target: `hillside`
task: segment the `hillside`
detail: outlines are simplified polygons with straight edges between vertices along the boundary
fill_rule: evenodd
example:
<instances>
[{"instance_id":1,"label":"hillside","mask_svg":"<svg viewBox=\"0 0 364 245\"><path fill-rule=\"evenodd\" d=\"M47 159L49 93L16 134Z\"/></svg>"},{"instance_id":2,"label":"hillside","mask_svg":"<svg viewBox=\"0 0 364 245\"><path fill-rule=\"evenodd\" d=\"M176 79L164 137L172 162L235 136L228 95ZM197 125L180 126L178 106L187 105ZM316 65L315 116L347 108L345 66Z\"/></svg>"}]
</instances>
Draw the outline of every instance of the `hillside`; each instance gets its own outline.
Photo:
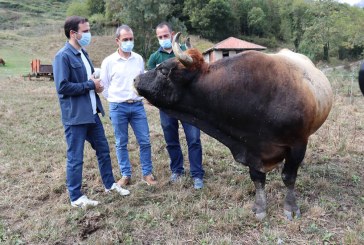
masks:
<instances>
[{"instance_id":1,"label":"hillside","mask_svg":"<svg viewBox=\"0 0 364 245\"><path fill-rule=\"evenodd\" d=\"M40 59L42 64L50 64L55 54L64 44L67 40L64 34L63 25L66 17L67 1L52 1L32 0L28 1L14 0L0 0L0 57L6 61L6 67L0 67L0 77L18 76L26 74L30 72L30 63L32 59ZM93 35L91 44L87 49L95 66L100 66L103 59L108 55L116 50L115 36L113 36L114 28L108 28L108 36L99 36ZM192 35L191 40L194 46L202 51L214 45L206 40Z\"/></svg>"}]
</instances>

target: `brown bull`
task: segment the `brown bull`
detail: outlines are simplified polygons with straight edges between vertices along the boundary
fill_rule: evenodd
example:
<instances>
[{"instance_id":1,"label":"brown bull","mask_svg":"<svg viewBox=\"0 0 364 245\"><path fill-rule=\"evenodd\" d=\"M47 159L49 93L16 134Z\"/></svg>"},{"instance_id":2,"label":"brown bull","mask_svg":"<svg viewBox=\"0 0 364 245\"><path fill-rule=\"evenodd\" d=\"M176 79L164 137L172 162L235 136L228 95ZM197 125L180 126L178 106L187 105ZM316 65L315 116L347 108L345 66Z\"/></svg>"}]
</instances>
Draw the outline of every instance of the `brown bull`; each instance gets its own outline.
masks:
<instances>
[{"instance_id":1,"label":"brown bull","mask_svg":"<svg viewBox=\"0 0 364 245\"><path fill-rule=\"evenodd\" d=\"M304 158L309 136L315 132L325 121L331 109L332 103L332 92L330 84L325 76L306 56L292 52L288 50L283 50L276 54L266 54L254 51L248 51L232 57L219 60L211 64L207 64L198 50L190 49L183 53L178 44L179 32L173 41L173 49L177 58L168 60L160 64L157 68L139 76L135 80L135 86L140 95L173 117L192 124L196 126L228 147L231 151L236 161L249 167L250 176L256 188L256 197L253 210L260 220L266 216L266 197L264 189L267 172L273 169L283 162L282 179L287 189L287 193L284 205L284 212L288 219L292 219L293 215L300 216L300 210L297 204L294 189L298 168Z\"/></svg>"},{"instance_id":2,"label":"brown bull","mask_svg":"<svg viewBox=\"0 0 364 245\"><path fill-rule=\"evenodd\" d=\"M5 62L1 57L0 60L0 64L3 64L1 65L5 66Z\"/></svg>"}]
</instances>

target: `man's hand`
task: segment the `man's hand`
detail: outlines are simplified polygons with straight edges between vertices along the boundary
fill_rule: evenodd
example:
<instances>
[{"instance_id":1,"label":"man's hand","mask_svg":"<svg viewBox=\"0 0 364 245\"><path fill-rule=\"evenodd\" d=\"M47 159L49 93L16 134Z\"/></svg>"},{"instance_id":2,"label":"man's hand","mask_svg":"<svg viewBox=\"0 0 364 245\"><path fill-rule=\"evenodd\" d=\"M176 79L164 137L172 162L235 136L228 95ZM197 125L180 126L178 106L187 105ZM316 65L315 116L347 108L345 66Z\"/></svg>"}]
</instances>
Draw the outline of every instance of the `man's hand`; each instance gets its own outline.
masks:
<instances>
[{"instance_id":1,"label":"man's hand","mask_svg":"<svg viewBox=\"0 0 364 245\"><path fill-rule=\"evenodd\" d=\"M104 90L104 88L102 84L101 83L101 79L97 79L93 77L95 76L91 75L91 80L94 82L95 86L95 92L100 93Z\"/></svg>"}]
</instances>

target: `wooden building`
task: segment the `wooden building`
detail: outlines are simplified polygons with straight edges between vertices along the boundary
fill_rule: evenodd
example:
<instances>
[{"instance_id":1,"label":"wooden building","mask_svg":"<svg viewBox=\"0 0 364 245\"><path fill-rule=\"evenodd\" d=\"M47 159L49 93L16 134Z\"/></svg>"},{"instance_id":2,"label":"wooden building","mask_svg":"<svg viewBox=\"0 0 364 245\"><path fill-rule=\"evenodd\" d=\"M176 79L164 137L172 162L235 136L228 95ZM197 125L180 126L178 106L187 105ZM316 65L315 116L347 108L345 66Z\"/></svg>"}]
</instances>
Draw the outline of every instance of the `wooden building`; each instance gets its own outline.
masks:
<instances>
[{"instance_id":1,"label":"wooden building","mask_svg":"<svg viewBox=\"0 0 364 245\"><path fill-rule=\"evenodd\" d=\"M244 51L251 50L256 50L260 51L266 49L266 47L262 46L249 42L239 39L233 37L229 37L203 52L203 54L204 58L207 63L210 63L225 57L229 57L237 54Z\"/></svg>"}]
</instances>

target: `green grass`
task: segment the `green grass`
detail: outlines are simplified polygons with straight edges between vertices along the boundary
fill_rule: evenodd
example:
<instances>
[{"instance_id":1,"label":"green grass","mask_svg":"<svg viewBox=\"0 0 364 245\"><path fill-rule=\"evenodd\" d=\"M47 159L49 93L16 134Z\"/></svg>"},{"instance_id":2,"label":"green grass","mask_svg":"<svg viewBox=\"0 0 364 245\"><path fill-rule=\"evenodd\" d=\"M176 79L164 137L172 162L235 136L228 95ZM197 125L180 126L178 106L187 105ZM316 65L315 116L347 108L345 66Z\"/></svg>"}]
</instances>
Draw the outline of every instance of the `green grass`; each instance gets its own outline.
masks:
<instances>
[{"instance_id":1,"label":"green grass","mask_svg":"<svg viewBox=\"0 0 364 245\"><path fill-rule=\"evenodd\" d=\"M31 70L30 63L33 57L29 54L19 51L15 48L8 49L0 48L0 52L1 56L0 57L4 59L6 63L6 65L4 66L0 65L0 79L3 79L12 76L20 76L29 73Z\"/></svg>"},{"instance_id":2,"label":"green grass","mask_svg":"<svg viewBox=\"0 0 364 245\"><path fill-rule=\"evenodd\" d=\"M108 195L104 192L96 164L94 152L88 144L85 150L83 181L83 190L89 196L102 202L100 206L84 210L71 208L65 185L65 145L58 104L53 83L46 81L25 81L20 78L13 77L8 80L0 80L2 91L0 95L0 171L2 175L0 182L0 219L0 238L4 244L52 244L56 243L105 244L141 244L147 240L149 244L275 244L282 240L285 244L362 244L364 240L364 193L361 187L364 180L363 151L364 133L356 125L364 125L363 97L356 97L353 103L343 94L337 93L333 110L328 120L320 130L311 137L304 165L300 168L297 183L298 202L302 211L302 218L289 223L282 214L285 189L277 170L267 174L268 217L261 222L257 221L251 211L254 199L254 187L249 177L247 168L236 163L226 147L202 133L204 168L206 172L205 187L202 191L194 191L190 177L186 175L179 185L168 185L169 175L168 158L156 108L146 105L151 135L154 172L160 183L155 187L148 187L142 183L138 147L131 129L129 141L130 156L133 168L133 181L129 188L132 194L126 198L114 194ZM120 177L115 155L113 134L110 121L106 116L103 121L110 146L115 177ZM185 156L187 156L185 137L181 130L181 140ZM187 159L185 167L189 172Z\"/></svg>"}]
</instances>

